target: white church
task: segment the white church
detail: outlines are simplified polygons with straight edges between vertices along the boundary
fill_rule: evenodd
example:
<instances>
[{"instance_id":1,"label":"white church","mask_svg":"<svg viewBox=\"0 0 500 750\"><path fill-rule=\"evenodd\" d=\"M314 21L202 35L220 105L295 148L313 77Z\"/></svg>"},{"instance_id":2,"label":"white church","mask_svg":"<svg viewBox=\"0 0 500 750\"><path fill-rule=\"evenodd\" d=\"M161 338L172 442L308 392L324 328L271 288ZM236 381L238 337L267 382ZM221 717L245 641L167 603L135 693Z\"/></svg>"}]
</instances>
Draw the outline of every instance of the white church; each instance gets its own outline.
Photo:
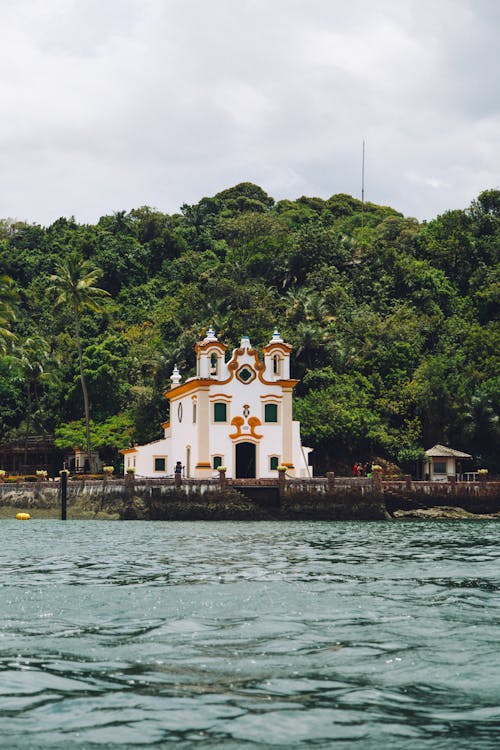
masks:
<instances>
[{"instance_id":1,"label":"white church","mask_svg":"<svg viewBox=\"0 0 500 750\"><path fill-rule=\"evenodd\" d=\"M171 377L171 388L164 394L170 403L170 420L162 424L164 435L160 440L121 451L125 459L125 471L132 468L138 477L172 477L177 462L181 461L184 476L188 478L212 478L220 467L226 467L228 478L276 478L278 465L286 466L288 475L298 477L313 476L307 457L312 449L301 446L300 422L292 420L292 392L298 381L290 378L290 355L292 347L283 341L277 329L263 352L263 362L247 336L243 336L239 347L234 350L230 359L226 361L227 346L217 340L214 330L210 327L204 340L195 345L197 359L196 375L183 382L176 366Z\"/></svg>"}]
</instances>

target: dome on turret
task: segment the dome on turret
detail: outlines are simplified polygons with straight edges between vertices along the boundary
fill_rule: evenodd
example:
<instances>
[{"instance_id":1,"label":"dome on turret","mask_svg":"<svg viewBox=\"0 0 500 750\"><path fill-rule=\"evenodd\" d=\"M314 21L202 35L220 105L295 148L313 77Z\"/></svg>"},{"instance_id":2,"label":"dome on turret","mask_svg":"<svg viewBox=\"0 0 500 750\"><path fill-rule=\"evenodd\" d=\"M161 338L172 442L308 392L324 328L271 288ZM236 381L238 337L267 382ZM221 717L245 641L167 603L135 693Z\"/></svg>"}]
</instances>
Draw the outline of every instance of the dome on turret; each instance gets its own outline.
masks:
<instances>
[{"instance_id":1,"label":"dome on turret","mask_svg":"<svg viewBox=\"0 0 500 750\"><path fill-rule=\"evenodd\" d=\"M204 343L213 342L217 342L218 340L214 330L212 326L211 325L207 331L205 339L203 341Z\"/></svg>"},{"instance_id":2,"label":"dome on turret","mask_svg":"<svg viewBox=\"0 0 500 750\"><path fill-rule=\"evenodd\" d=\"M283 343L283 340L277 328L275 328L273 334L269 343L271 344L276 343Z\"/></svg>"},{"instance_id":3,"label":"dome on turret","mask_svg":"<svg viewBox=\"0 0 500 750\"><path fill-rule=\"evenodd\" d=\"M178 369L177 364L174 367L174 369L170 378L172 384L172 388L176 387L181 381L182 378Z\"/></svg>"},{"instance_id":4,"label":"dome on turret","mask_svg":"<svg viewBox=\"0 0 500 750\"><path fill-rule=\"evenodd\" d=\"M241 338L240 344L240 348L245 349L249 349L251 348L251 344L249 336L247 334L243 334Z\"/></svg>"}]
</instances>

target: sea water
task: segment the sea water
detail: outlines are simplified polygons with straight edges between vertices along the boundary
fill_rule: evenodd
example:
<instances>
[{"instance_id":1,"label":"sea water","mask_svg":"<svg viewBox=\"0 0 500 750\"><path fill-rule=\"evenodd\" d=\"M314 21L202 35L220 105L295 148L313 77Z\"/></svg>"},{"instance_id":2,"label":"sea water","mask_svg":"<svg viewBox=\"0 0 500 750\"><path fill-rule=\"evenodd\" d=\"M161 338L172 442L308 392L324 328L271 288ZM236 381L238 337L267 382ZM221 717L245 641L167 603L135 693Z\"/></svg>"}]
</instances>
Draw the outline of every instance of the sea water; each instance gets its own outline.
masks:
<instances>
[{"instance_id":1,"label":"sea water","mask_svg":"<svg viewBox=\"0 0 500 750\"><path fill-rule=\"evenodd\" d=\"M496 521L430 522L216 522L176 522L0 521L1 546L0 585L0 748L243 748L425 749L500 748L500 527Z\"/></svg>"}]
</instances>

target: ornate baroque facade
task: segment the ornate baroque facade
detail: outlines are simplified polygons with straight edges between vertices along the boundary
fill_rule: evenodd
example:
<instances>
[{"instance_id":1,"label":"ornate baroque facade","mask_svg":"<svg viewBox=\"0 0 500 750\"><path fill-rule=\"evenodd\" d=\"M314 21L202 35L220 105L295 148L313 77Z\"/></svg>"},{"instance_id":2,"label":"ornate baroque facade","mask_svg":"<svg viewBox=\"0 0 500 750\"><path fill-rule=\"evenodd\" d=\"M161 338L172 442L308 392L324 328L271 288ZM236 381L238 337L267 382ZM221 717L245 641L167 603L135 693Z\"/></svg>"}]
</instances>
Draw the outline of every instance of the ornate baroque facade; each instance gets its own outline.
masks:
<instances>
[{"instance_id":1,"label":"ornate baroque facade","mask_svg":"<svg viewBox=\"0 0 500 750\"><path fill-rule=\"evenodd\" d=\"M258 478L277 477L277 465L286 465L288 474L300 477L312 476L312 469L308 465L308 449L301 446L300 424L292 419L292 391L298 381L290 379L290 354L292 347L283 341L277 330L264 350L262 361L247 336L243 336L239 347L234 350L230 359L226 361L226 346L217 339L213 330L209 329L206 338L195 345L197 360L196 375L183 383L176 367L171 377L172 387L164 395L170 400L170 421L163 424L164 437L158 441L124 450L125 468L134 468L138 476L153 477L172 476L176 462L181 461L184 476L192 478L207 478L212 476L219 466L227 467L227 477Z\"/></svg>"}]
</instances>

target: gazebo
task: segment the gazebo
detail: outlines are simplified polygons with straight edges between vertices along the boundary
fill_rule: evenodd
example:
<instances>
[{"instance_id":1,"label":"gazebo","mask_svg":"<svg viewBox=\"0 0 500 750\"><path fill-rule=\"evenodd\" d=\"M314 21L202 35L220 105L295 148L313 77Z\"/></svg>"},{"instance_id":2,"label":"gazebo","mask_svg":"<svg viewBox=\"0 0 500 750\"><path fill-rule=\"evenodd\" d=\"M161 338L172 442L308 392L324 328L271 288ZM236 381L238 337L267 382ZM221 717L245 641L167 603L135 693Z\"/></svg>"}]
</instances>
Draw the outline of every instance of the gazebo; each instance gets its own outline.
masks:
<instances>
[{"instance_id":1,"label":"gazebo","mask_svg":"<svg viewBox=\"0 0 500 750\"><path fill-rule=\"evenodd\" d=\"M461 461L473 458L470 454L450 448L441 444L437 444L424 452L428 458L424 463L424 476L431 481L448 481L449 476L460 478L462 473Z\"/></svg>"}]
</instances>

